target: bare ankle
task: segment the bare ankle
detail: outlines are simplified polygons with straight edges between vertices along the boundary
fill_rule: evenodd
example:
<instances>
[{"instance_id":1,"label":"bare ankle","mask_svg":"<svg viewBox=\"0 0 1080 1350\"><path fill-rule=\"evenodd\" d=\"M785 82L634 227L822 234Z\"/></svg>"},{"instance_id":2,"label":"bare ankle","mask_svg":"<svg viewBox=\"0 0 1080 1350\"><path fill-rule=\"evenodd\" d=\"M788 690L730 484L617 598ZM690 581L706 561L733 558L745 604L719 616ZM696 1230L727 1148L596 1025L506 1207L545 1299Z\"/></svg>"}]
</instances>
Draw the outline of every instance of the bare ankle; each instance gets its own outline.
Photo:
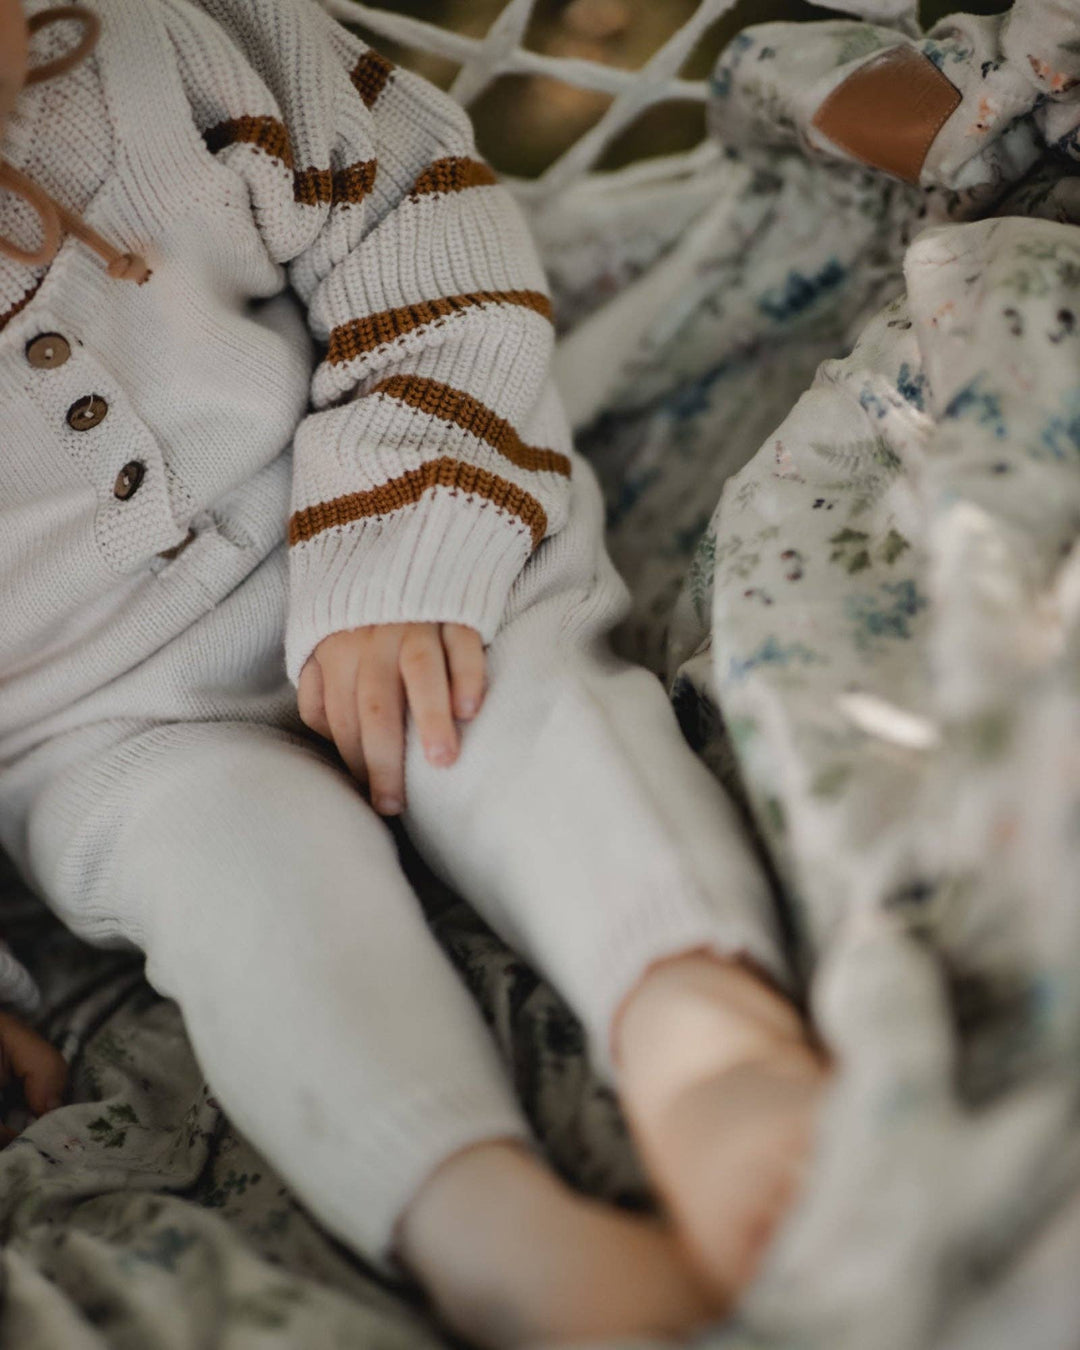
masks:
<instances>
[{"instance_id":1,"label":"bare ankle","mask_svg":"<svg viewBox=\"0 0 1080 1350\"><path fill-rule=\"evenodd\" d=\"M673 1235L657 1225L578 1196L522 1144L509 1141L481 1144L450 1157L424 1184L400 1223L398 1251L403 1262L420 1283L444 1321L476 1345L509 1350L522 1345L572 1343L624 1334L686 1334L703 1323L713 1309Z\"/></svg>"},{"instance_id":2,"label":"bare ankle","mask_svg":"<svg viewBox=\"0 0 1080 1350\"><path fill-rule=\"evenodd\" d=\"M451 1249L463 1223L497 1225L519 1196L547 1183L547 1169L523 1142L510 1139L486 1140L458 1151L445 1160L424 1182L399 1222L396 1250L404 1266L426 1285L439 1272L445 1253ZM560 1185L554 1175L550 1173L550 1185Z\"/></svg>"}]
</instances>

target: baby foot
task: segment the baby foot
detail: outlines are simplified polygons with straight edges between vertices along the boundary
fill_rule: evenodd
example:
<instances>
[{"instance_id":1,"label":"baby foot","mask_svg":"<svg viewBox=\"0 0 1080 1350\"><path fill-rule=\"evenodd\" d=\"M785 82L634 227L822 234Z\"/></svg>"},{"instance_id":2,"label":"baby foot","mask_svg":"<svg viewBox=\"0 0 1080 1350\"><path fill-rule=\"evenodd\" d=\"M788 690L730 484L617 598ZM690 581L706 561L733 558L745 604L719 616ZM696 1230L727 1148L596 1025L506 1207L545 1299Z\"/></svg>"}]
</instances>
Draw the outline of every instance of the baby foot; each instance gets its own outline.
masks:
<instances>
[{"instance_id":1,"label":"baby foot","mask_svg":"<svg viewBox=\"0 0 1080 1350\"><path fill-rule=\"evenodd\" d=\"M695 1266L716 1298L733 1303L752 1281L783 1218L798 1195L799 1182L811 1146L813 1125L822 1083L822 1069L811 1055L777 1054L774 1059L738 1065L707 1078L674 1097L665 1110L657 1114L643 1148L645 1160Z\"/></svg>"},{"instance_id":2,"label":"baby foot","mask_svg":"<svg viewBox=\"0 0 1080 1350\"><path fill-rule=\"evenodd\" d=\"M795 1009L762 980L739 965L697 954L670 962L648 975L627 1005L619 1024L620 1085L626 1111L646 1166L693 1263L714 1298L731 1304L752 1281L780 1223L797 1197L827 1072Z\"/></svg>"}]
</instances>

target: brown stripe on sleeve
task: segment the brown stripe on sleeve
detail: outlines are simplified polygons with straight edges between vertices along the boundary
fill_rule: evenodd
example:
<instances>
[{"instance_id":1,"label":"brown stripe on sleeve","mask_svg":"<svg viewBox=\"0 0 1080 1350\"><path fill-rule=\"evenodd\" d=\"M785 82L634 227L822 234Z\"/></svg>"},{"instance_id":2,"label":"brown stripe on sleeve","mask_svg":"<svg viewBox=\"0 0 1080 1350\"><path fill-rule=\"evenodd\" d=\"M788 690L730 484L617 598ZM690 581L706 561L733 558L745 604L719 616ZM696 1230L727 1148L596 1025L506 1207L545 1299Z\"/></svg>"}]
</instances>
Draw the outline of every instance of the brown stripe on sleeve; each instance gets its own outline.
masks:
<instances>
[{"instance_id":1,"label":"brown stripe on sleeve","mask_svg":"<svg viewBox=\"0 0 1080 1350\"><path fill-rule=\"evenodd\" d=\"M330 170L322 170L312 167L302 170L295 171L293 177L294 199L300 204L314 206L331 202L333 192L333 177Z\"/></svg>"},{"instance_id":2,"label":"brown stripe on sleeve","mask_svg":"<svg viewBox=\"0 0 1080 1350\"><path fill-rule=\"evenodd\" d=\"M550 299L541 292L522 290L499 292L478 292L455 295L384 311L337 326L330 333L326 360L331 364L343 364L393 341L404 334L473 307L489 305L505 305L518 306L532 310L549 320L553 317Z\"/></svg>"},{"instance_id":3,"label":"brown stripe on sleeve","mask_svg":"<svg viewBox=\"0 0 1080 1350\"><path fill-rule=\"evenodd\" d=\"M289 133L283 122L271 116L245 116L216 124L204 133L204 139L211 152L216 154L229 146L242 143L254 146L278 161L292 174L294 199L299 204L315 206L335 201L335 188L338 175L329 170L312 167L296 169ZM338 173L350 174L350 169Z\"/></svg>"},{"instance_id":4,"label":"brown stripe on sleeve","mask_svg":"<svg viewBox=\"0 0 1080 1350\"><path fill-rule=\"evenodd\" d=\"M377 160L359 161L340 170L321 170L313 168L294 171L294 197L297 202L306 205L349 205L361 203L370 192L374 184L377 167Z\"/></svg>"},{"instance_id":5,"label":"brown stripe on sleeve","mask_svg":"<svg viewBox=\"0 0 1080 1350\"><path fill-rule=\"evenodd\" d=\"M369 108L373 106L386 86L395 69L393 63L376 51L369 49L359 59L351 74L352 82L365 105Z\"/></svg>"},{"instance_id":6,"label":"brown stripe on sleeve","mask_svg":"<svg viewBox=\"0 0 1080 1350\"><path fill-rule=\"evenodd\" d=\"M295 165L288 130L279 119L269 116L246 116L222 121L204 132L204 139L210 151L215 154L233 144L244 143L255 146L281 162L291 171Z\"/></svg>"},{"instance_id":7,"label":"brown stripe on sleeve","mask_svg":"<svg viewBox=\"0 0 1080 1350\"><path fill-rule=\"evenodd\" d=\"M355 204L361 202L371 191L375 182L377 170L377 159L356 162L342 169L334 171L332 175L331 201L335 204Z\"/></svg>"},{"instance_id":8,"label":"brown stripe on sleeve","mask_svg":"<svg viewBox=\"0 0 1080 1350\"><path fill-rule=\"evenodd\" d=\"M415 198L425 195L461 191L470 187L493 185L497 183L496 175L486 163L469 157L447 157L435 161L422 172L414 184L411 195Z\"/></svg>"},{"instance_id":9,"label":"brown stripe on sleeve","mask_svg":"<svg viewBox=\"0 0 1080 1350\"><path fill-rule=\"evenodd\" d=\"M567 455L548 449L535 447L525 444L511 423L500 417L489 407L462 391L441 382L423 377L398 375L389 378L375 385L371 392L384 394L424 413L461 427L486 443L511 463L526 470L555 473L567 477L571 477L571 463Z\"/></svg>"},{"instance_id":10,"label":"brown stripe on sleeve","mask_svg":"<svg viewBox=\"0 0 1080 1350\"><path fill-rule=\"evenodd\" d=\"M289 544L294 546L307 541L328 530L368 518L387 515L419 502L426 493L439 487L481 498L520 520L530 531L534 550L547 532L547 516L540 502L515 484L475 466L449 457L443 457L426 463L375 488L345 495L295 512L289 523Z\"/></svg>"}]
</instances>

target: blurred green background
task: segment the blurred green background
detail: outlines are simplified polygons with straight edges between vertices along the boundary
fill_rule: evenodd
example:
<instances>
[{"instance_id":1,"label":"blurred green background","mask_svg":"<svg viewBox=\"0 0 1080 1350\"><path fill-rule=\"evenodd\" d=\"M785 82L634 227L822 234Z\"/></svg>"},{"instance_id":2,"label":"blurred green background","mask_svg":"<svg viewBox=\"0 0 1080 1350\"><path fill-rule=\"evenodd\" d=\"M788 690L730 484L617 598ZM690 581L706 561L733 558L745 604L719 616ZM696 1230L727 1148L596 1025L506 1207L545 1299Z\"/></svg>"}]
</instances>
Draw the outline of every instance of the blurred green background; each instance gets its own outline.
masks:
<instances>
[{"instance_id":1,"label":"blurred green background","mask_svg":"<svg viewBox=\"0 0 1080 1350\"><path fill-rule=\"evenodd\" d=\"M498 170L527 178L539 174L571 143L602 116L611 98L545 78L506 76L496 81L472 107L480 151ZM554 55L595 60L635 70L697 9L697 0L538 0L525 41L527 47ZM612 170L645 157L673 153L694 146L705 133L704 111L700 103L672 102L648 110L611 144L599 168ZM746 25L777 20L801 21L844 16L801 0L742 0L712 27L686 62L682 73L689 78L705 78L729 38ZM478 38L484 34L506 0L371 0L376 6L432 22ZM361 34L397 62L410 66L445 88L450 84L458 68L452 63L391 44L357 27ZM926 27L959 8L987 15L1008 9L1010 0L973 0L962 6L942 0L921 0L920 15Z\"/></svg>"}]
</instances>

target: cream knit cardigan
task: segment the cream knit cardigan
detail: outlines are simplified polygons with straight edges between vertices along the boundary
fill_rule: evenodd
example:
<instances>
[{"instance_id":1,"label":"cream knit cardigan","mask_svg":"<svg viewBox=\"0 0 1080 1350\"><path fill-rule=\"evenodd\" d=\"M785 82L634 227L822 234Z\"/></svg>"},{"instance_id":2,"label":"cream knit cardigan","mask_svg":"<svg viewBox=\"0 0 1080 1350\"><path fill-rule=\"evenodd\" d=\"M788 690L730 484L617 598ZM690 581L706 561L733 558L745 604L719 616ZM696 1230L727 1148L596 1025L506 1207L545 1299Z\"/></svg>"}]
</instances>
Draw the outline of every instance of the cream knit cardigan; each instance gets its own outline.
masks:
<instances>
[{"instance_id":1,"label":"cream knit cardigan","mask_svg":"<svg viewBox=\"0 0 1080 1350\"><path fill-rule=\"evenodd\" d=\"M281 544L290 542L286 667L293 681L318 641L341 628L398 621L458 621L492 638L514 581L539 543L565 522L571 464L567 426L548 373L554 338L543 276L521 214L476 155L466 113L437 90L366 48L309 0L89 0L103 27L95 56L69 75L25 91L5 137L4 154L118 245L146 256L154 274L145 286L109 279L96 255L69 239L45 275L3 261L0 288L0 765L80 720L80 704L193 627ZM50 332L63 337L71 353L59 366L31 362L28 344ZM0 202L0 231L27 238L20 206ZM91 398L100 420L79 415ZM236 634L238 647L268 634Z\"/></svg>"}]
</instances>

